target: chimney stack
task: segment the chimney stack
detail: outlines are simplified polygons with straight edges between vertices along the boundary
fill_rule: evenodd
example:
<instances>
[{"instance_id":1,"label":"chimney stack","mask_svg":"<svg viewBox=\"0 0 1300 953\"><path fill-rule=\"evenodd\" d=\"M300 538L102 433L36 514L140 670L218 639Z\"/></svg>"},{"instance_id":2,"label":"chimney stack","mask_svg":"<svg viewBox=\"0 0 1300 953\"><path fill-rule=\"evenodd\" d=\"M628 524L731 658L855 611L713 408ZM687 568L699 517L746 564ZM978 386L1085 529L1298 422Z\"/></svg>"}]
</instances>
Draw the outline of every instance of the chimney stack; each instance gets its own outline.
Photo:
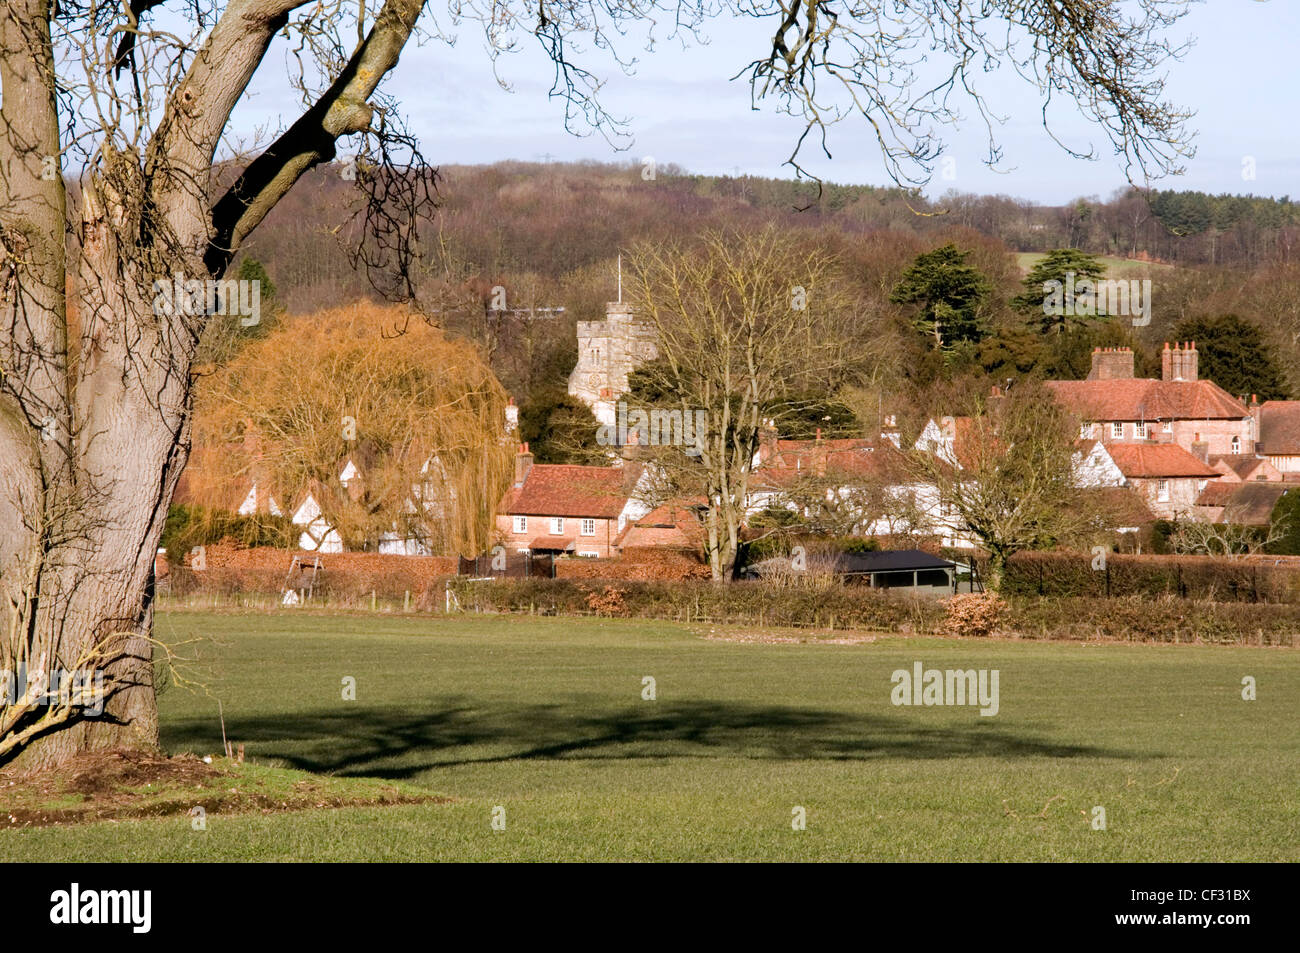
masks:
<instances>
[{"instance_id":1,"label":"chimney stack","mask_svg":"<svg viewBox=\"0 0 1300 953\"><path fill-rule=\"evenodd\" d=\"M773 418L764 419L759 431L759 465L776 465L779 435Z\"/></svg>"},{"instance_id":2,"label":"chimney stack","mask_svg":"<svg viewBox=\"0 0 1300 953\"><path fill-rule=\"evenodd\" d=\"M1134 379L1134 355L1132 350L1126 347L1106 348L1094 348L1088 380L1105 380Z\"/></svg>"},{"instance_id":3,"label":"chimney stack","mask_svg":"<svg viewBox=\"0 0 1300 953\"><path fill-rule=\"evenodd\" d=\"M522 487L532 466L534 458L530 451L528 443L521 443L516 457L514 486L518 488Z\"/></svg>"},{"instance_id":4,"label":"chimney stack","mask_svg":"<svg viewBox=\"0 0 1300 953\"><path fill-rule=\"evenodd\" d=\"M1198 356L1194 342L1175 343L1172 349L1166 341L1162 354L1162 381L1180 381L1193 382L1198 380Z\"/></svg>"}]
</instances>

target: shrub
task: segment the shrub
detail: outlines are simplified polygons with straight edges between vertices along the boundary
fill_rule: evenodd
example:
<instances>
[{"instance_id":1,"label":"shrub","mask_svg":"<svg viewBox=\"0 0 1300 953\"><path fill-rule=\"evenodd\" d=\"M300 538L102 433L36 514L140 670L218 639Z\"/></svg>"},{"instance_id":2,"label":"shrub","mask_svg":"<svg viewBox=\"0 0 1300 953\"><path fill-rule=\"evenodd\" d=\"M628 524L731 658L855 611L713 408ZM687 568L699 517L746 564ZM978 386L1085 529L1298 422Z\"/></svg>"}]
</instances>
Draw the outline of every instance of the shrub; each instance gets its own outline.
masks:
<instances>
[{"instance_id":1,"label":"shrub","mask_svg":"<svg viewBox=\"0 0 1300 953\"><path fill-rule=\"evenodd\" d=\"M986 637L994 633L1007 616L1008 604L995 593L956 594L944 600L947 612L944 622L944 630L955 635Z\"/></svg>"}]
</instances>

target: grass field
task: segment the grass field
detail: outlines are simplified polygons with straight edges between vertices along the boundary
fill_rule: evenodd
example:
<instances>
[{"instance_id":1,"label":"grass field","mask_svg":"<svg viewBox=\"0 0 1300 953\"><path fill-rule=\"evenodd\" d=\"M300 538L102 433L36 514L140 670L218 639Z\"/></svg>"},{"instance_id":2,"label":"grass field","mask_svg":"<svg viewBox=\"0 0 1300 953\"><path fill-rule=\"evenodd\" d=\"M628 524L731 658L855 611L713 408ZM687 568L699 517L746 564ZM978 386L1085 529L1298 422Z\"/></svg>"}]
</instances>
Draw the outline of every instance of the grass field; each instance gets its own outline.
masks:
<instances>
[{"instance_id":1,"label":"grass field","mask_svg":"<svg viewBox=\"0 0 1300 953\"><path fill-rule=\"evenodd\" d=\"M1108 277L1116 279L1149 276L1172 269L1174 266L1158 262L1152 262L1109 256L1098 256L1099 261L1104 265ZM1026 273L1040 260L1045 257L1043 253L1020 252L1015 254L1017 263L1021 270Z\"/></svg>"},{"instance_id":2,"label":"grass field","mask_svg":"<svg viewBox=\"0 0 1300 953\"><path fill-rule=\"evenodd\" d=\"M170 752L218 753L222 745L216 698L222 701L228 734L258 763L406 782L453 799L448 803L209 817L205 832L180 817L0 831L0 860L565 860L860 859L883 860L1300 860L1300 654L1291 649L880 638L869 644L758 644L707 640L671 623L516 617L425 618L297 613L226 615L174 612L158 618L162 638L198 638L213 698L169 688L160 699L164 743ZM1000 711L990 718L969 707L894 707L890 674L918 661L928 668L999 669ZM1257 679L1258 700L1241 699L1243 675ZM346 676L356 678L356 701L341 699ZM1106 830L1092 829L1093 808L1105 808ZM655 678L656 700L642 700L645 676ZM796 806L806 810L806 830L791 828ZM505 809L505 831L490 826L496 807Z\"/></svg>"}]
</instances>

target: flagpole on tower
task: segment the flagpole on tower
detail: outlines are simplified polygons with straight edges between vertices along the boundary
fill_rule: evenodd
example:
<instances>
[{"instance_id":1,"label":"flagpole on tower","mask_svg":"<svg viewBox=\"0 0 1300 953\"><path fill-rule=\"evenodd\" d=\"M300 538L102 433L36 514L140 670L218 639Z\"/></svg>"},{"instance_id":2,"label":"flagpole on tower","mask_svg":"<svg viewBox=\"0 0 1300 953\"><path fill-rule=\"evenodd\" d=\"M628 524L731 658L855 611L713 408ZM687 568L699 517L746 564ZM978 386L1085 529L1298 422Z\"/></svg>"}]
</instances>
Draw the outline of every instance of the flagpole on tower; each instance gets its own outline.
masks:
<instances>
[{"instance_id":1,"label":"flagpole on tower","mask_svg":"<svg viewBox=\"0 0 1300 953\"><path fill-rule=\"evenodd\" d=\"M618 302L622 304L622 286L621 263L621 253L619 253L618 258Z\"/></svg>"}]
</instances>

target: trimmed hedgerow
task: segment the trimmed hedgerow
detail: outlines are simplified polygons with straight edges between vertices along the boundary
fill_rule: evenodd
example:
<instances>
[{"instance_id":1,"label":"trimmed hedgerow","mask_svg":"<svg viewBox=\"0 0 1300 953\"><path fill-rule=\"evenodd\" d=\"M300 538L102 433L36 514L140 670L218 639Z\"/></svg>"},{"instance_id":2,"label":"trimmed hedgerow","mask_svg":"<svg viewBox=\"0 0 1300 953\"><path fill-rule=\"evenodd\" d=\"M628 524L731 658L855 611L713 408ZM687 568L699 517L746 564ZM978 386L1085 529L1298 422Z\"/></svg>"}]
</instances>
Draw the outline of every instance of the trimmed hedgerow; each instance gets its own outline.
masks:
<instances>
[{"instance_id":1,"label":"trimmed hedgerow","mask_svg":"<svg viewBox=\"0 0 1300 953\"><path fill-rule=\"evenodd\" d=\"M1103 562L1091 554L1056 551L1017 553L1009 562L1001 590L1004 595L1027 597L1111 597L1142 596L1153 598L1166 595L1220 602L1300 602L1300 571L1293 567L1273 566L1252 561L1199 556L1141 556L1107 553Z\"/></svg>"}]
</instances>

